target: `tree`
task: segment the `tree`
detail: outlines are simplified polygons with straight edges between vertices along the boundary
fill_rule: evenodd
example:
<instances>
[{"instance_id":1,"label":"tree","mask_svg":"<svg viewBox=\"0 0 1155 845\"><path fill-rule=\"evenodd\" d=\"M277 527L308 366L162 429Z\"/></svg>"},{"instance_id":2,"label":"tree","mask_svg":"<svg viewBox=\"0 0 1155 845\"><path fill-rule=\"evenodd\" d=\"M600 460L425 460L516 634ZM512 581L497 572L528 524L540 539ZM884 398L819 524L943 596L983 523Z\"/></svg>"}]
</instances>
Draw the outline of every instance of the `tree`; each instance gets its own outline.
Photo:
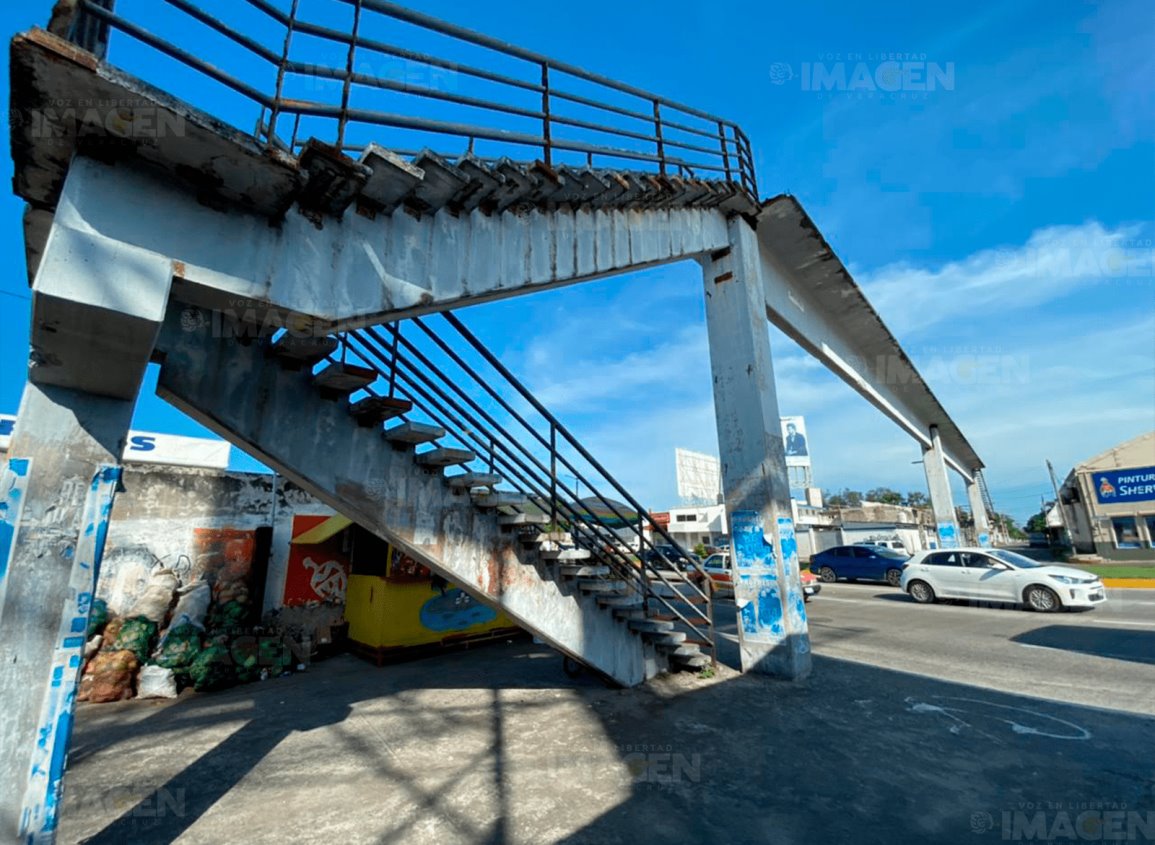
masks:
<instances>
[{"instance_id":1,"label":"tree","mask_svg":"<svg viewBox=\"0 0 1155 845\"><path fill-rule=\"evenodd\" d=\"M825 505L829 507L858 507L862 504L863 496L859 491L853 491L843 487L842 491L835 493L831 493L827 491L823 492Z\"/></svg>"},{"instance_id":2,"label":"tree","mask_svg":"<svg viewBox=\"0 0 1155 845\"><path fill-rule=\"evenodd\" d=\"M905 500L905 504L912 507L925 507L929 505L928 497L925 493L918 491L911 491L906 494Z\"/></svg>"},{"instance_id":3,"label":"tree","mask_svg":"<svg viewBox=\"0 0 1155 845\"><path fill-rule=\"evenodd\" d=\"M902 504L903 498L901 494L891 488L885 487L878 487L866 492L866 500L892 505L898 505Z\"/></svg>"},{"instance_id":4,"label":"tree","mask_svg":"<svg viewBox=\"0 0 1155 845\"><path fill-rule=\"evenodd\" d=\"M1029 518L1025 526L1026 533L1045 533L1047 527L1046 522L1046 515L1045 511L1041 511Z\"/></svg>"},{"instance_id":5,"label":"tree","mask_svg":"<svg viewBox=\"0 0 1155 845\"><path fill-rule=\"evenodd\" d=\"M1012 516L1005 514L996 514L994 518L995 523L1001 527L1011 539L1026 539L1026 534L1015 523Z\"/></svg>"}]
</instances>

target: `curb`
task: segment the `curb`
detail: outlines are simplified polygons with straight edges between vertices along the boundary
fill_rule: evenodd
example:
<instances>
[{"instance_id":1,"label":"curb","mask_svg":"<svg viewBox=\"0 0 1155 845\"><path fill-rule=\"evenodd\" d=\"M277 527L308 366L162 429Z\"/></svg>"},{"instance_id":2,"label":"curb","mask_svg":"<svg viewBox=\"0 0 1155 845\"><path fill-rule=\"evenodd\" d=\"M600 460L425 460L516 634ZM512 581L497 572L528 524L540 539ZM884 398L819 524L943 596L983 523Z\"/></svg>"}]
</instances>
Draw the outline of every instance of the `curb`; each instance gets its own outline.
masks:
<instances>
[{"instance_id":1,"label":"curb","mask_svg":"<svg viewBox=\"0 0 1155 845\"><path fill-rule=\"evenodd\" d=\"M1100 578L1105 587L1114 588L1149 589L1155 589L1155 578Z\"/></svg>"}]
</instances>

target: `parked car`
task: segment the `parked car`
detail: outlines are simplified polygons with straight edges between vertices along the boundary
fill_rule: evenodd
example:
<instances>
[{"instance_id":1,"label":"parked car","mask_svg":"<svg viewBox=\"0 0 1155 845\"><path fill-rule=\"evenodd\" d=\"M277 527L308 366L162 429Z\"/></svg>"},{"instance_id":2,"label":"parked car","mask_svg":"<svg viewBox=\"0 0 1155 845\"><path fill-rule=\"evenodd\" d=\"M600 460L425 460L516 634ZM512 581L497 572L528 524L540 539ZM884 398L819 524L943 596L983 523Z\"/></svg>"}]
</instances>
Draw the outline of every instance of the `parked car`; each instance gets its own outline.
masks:
<instances>
[{"instance_id":1,"label":"parked car","mask_svg":"<svg viewBox=\"0 0 1155 845\"><path fill-rule=\"evenodd\" d=\"M720 552L707 557L703 565L716 593L720 595L733 595L733 584L728 552ZM822 589L815 575L808 571L804 570L800 573L805 602L809 602L812 596L817 595Z\"/></svg>"},{"instance_id":2,"label":"parked car","mask_svg":"<svg viewBox=\"0 0 1155 845\"><path fill-rule=\"evenodd\" d=\"M865 541L856 543L855 545L861 545L876 546L893 550L905 554L909 554L901 541L897 540L877 540L875 541Z\"/></svg>"},{"instance_id":3,"label":"parked car","mask_svg":"<svg viewBox=\"0 0 1155 845\"><path fill-rule=\"evenodd\" d=\"M1051 612L1067 607L1093 608L1106 600L1105 588L1098 576L1073 567L1042 563L1005 549L962 548L950 550L933 550L921 553L908 562L900 584L918 603L931 603L939 599L976 599L1021 604L1033 610Z\"/></svg>"},{"instance_id":4,"label":"parked car","mask_svg":"<svg viewBox=\"0 0 1155 845\"><path fill-rule=\"evenodd\" d=\"M852 545L830 548L811 557L810 569L824 582L833 582L841 578L852 580L874 580L885 581L892 586L899 587L903 571L903 564L909 559L908 555L886 548L868 545Z\"/></svg>"}]
</instances>

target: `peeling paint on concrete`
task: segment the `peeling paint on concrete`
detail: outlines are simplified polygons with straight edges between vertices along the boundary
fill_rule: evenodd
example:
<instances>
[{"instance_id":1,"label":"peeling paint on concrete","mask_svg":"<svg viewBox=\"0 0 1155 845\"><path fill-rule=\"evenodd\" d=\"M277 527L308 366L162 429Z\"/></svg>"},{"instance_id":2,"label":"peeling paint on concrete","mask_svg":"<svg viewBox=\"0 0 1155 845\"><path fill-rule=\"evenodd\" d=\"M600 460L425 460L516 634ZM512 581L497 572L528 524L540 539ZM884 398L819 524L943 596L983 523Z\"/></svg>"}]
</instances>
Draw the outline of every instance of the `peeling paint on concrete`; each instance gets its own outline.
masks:
<instances>
[{"instance_id":1,"label":"peeling paint on concrete","mask_svg":"<svg viewBox=\"0 0 1155 845\"><path fill-rule=\"evenodd\" d=\"M15 535L24 506L31 459L11 459L6 462L5 472L0 477L0 619L2 619L5 606L5 597L8 580L7 576L13 550Z\"/></svg>"},{"instance_id":2,"label":"peeling paint on concrete","mask_svg":"<svg viewBox=\"0 0 1155 845\"><path fill-rule=\"evenodd\" d=\"M55 642L50 672L50 682L42 707L25 795L20 834L30 842L51 842L54 837L78 682L81 669L85 635L104 543L121 470L117 465L99 467L91 482L82 514L82 528L75 550L68 591Z\"/></svg>"}]
</instances>

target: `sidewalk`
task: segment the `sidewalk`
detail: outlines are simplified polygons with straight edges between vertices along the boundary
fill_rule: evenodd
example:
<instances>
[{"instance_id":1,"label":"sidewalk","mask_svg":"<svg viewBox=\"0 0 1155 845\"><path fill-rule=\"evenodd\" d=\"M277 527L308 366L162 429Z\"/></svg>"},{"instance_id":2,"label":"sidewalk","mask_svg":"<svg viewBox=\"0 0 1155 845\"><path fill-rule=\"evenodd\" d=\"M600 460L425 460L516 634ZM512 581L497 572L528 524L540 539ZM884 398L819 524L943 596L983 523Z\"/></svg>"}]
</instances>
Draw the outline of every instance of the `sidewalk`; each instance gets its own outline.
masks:
<instances>
[{"instance_id":1,"label":"sidewalk","mask_svg":"<svg viewBox=\"0 0 1155 845\"><path fill-rule=\"evenodd\" d=\"M58 841L114 843L281 843L586 843L632 845L643 842L812 843L993 843L1027 822L1023 806L1048 807L1047 830L1066 807L1091 801L1123 805L1136 821L1155 820L1148 746L1155 719L1126 712L1066 705L817 656L812 678L793 685L722 668L712 680L681 673L633 690L608 689L590 678L566 679L556 653L516 642L377 670L347 655L316 665L306 674L166 703L132 702L80 707Z\"/></svg>"}]
</instances>

